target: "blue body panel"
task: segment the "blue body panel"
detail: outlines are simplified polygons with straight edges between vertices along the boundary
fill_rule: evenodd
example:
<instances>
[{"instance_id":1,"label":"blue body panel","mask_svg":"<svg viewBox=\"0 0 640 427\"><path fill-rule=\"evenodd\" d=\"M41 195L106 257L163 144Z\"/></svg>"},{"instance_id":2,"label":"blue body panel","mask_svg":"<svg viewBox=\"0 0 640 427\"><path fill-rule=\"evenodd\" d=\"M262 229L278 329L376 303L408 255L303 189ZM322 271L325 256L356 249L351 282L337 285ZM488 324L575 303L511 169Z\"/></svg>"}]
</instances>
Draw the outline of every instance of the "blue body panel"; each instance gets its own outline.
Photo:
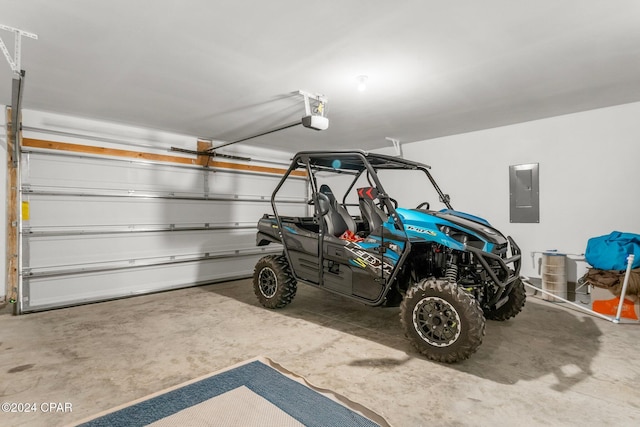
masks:
<instances>
[{"instance_id":1,"label":"blue body panel","mask_svg":"<svg viewBox=\"0 0 640 427\"><path fill-rule=\"evenodd\" d=\"M485 243L483 250L487 252L491 252L494 246L491 242L487 242L484 238L472 229L467 228L463 228L459 225L440 217L424 212L417 210L398 208L396 211L403 223L409 239L419 239L436 242L456 250L465 250L465 245L461 243L440 231L439 226L445 226L460 230L474 236ZM446 210L441 213L443 213L456 216L482 224L489 226L489 223L484 219L455 211Z\"/></svg>"}]
</instances>

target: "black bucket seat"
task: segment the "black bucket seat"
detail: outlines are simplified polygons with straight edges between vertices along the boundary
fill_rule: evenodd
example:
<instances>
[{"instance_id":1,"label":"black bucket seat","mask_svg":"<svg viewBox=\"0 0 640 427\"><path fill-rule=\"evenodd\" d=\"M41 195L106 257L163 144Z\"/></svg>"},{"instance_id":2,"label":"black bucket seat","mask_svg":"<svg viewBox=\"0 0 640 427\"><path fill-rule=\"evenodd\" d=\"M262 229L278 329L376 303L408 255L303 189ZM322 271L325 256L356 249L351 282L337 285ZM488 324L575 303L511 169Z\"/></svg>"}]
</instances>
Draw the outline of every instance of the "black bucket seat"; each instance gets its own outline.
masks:
<instances>
[{"instance_id":1,"label":"black bucket seat","mask_svg":"<svg viewBox=\"0 0 640 427\"><path fill-rule=\"evenodd\" d=\"M374 200L378 198L378 190L374 187L365 187L357 189L359 201L359 205L363 219L368 223L370 232L372 232L388 220L388 215L381 209L377 205Z\"/></svg>"},{"instance_id":2,"label":"black bucket seat","mask_svg":"<svg viewBox=\"0 0 640 427\"><path fill-rule=\"evenodd\" d=\"M356 224L353 218L349 214L347 210L342 205L338 203L332 191L328 185L324 184L319 188L319 192L327 196L329 200L329 210L324 218L327 226L327 233L338 237L348 230L355 232L356 230Z\"/></svg>"}]
</instances>

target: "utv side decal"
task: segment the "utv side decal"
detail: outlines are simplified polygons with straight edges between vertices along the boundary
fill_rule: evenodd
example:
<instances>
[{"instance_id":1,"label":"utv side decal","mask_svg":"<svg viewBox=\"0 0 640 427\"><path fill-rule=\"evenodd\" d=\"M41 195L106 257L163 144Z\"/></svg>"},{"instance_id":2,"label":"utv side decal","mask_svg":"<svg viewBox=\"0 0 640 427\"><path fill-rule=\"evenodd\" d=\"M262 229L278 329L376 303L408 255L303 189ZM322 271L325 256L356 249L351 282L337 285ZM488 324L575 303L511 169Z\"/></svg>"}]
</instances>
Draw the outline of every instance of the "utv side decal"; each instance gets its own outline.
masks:
<instances>
[{"instance_id":1,"label":"utv side decal","mask_svg":"<svg viewBox=\"0 0 640 427\"><path fill-rule=\"evenodd\" d=\"M365 261L360 258L355 258L357 259L351 259L349 260L352 265L362 268L366 268L367 264Z\"/></svg>"},{"instance_id":2,"label":"utv side decal","mask_svg":"<svg viewBox=\"0 0 640 427\"><path fill-rule=\"evenodd\" d=\"M410 231L414 231L422 234L426 234L432 236L436 236L436 233L433 231L428 229L412 226L414 225L407 225L405 228Z\"/></svg>"},{"instance_id":3,"label":"utv side decal","mask_svg":"<svg viewBox=\"0 0 640 427\"><path fill-rule=\"evenodd\" d=\"M393 270L393 265L385 262L384 263L377 257L361 249L361 247L354 243L348 242L346 248L353 254L357 257L356 260L350 259L350 262L358 260L363 262L375 270L383 270L384 274L390 275Z\"/></svg>"}]
</instances>

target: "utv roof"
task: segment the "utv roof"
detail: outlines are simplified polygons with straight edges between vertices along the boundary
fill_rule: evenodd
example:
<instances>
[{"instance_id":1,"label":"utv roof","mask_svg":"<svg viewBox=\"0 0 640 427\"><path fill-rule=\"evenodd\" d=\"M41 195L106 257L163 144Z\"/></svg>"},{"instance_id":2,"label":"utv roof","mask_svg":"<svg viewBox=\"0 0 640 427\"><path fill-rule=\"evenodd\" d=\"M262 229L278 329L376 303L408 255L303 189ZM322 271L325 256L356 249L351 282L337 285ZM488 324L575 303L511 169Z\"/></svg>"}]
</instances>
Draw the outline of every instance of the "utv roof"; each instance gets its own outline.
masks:
<instances>
[{"instance_id":1,"label":"utv roof","mask_svg":"<svg viewBox=\"0 0 640 427\"><path fill-rule=\"evenodd\" d=\"M375 169L430 169L430 166L421 163L386 155L371 153L359 150L350 150L348 151L303 151L296 154L293 159L298 162L298 167L302 167L308 164L313 168L336 170L362 171L366 168L365 164L368 163Z\"/></svg>"}]
</instances>

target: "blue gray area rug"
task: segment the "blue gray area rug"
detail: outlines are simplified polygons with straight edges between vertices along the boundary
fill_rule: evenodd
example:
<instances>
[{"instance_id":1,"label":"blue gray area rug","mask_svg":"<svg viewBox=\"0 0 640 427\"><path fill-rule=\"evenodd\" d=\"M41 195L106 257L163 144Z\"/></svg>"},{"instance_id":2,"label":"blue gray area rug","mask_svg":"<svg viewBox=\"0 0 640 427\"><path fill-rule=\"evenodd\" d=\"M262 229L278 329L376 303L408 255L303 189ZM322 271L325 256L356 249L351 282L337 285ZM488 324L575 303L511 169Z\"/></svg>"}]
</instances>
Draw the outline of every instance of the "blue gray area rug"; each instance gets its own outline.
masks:
<instances>
[{"instance_id":1,"label":"blue gray area rug","mask_svg":"<svg viewBox=\"0 0 640 427\"><path fill-rule=\"evenodd\" d=\"M291 426L334 426L338 427L373 426L389 426L381 416L363 406L335 393L312 386L303 378L292 373L267 358L256 358L213 374L194 380L119 407L84 421L79 425L89 427L111 426L115 427L134 426L239 426L243 427L260 426L286 427Z\"/></svg>"}]
</instances>

